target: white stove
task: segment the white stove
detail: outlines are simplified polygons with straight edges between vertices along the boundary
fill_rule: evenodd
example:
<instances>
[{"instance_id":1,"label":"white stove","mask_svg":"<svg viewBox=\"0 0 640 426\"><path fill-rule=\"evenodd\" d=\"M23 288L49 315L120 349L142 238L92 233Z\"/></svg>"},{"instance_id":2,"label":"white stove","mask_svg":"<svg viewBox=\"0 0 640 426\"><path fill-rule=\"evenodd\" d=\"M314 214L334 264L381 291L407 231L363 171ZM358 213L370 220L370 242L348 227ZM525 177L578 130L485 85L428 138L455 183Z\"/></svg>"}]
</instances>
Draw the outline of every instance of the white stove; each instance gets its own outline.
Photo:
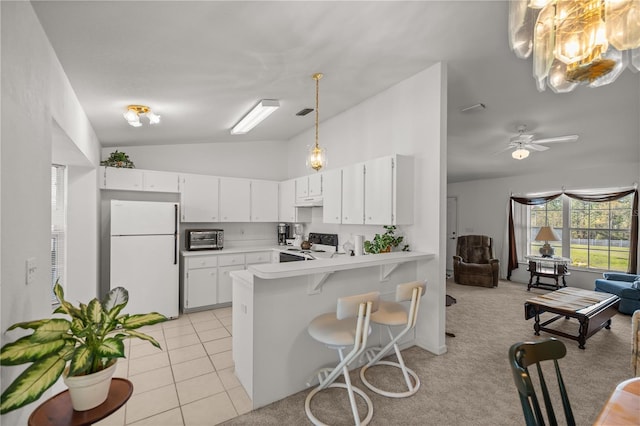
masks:
<instances>
[{"instance_id":1,"label":"white stove","mask_svg":"<svg viewBox=\"0 0 640 426\"><path fill-rule=\"evenodd\" d=\"M306 250L299 247L293 247L283 248L280 253L280 262L301 261L305 260L326 259L331 258L337 250L338 242L337 234L327 234L309 233L309 242L313 244L310 249Z\"/></svg>"}]
</instances>

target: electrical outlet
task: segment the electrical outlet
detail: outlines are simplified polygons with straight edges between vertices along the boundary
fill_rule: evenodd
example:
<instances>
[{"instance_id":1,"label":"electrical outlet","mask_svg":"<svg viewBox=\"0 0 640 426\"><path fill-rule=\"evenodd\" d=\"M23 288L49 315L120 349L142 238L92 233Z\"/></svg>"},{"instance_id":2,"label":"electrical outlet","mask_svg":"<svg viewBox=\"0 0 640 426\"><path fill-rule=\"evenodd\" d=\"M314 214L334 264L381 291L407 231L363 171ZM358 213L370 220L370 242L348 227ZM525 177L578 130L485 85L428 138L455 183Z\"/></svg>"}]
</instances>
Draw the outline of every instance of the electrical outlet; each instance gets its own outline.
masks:
<instances>
[{"instance_id":1,"label":"electrical outlet","mask_svg":"<svg viewBox=\"0 0 640 426\"><path fill-rule=\"evenodd\" d=\"M35 276L35 273L37 269L36 262L36 258L32 257L26 260L26 285L32 284L34 280Z\"/></svg>"}]
</instances>

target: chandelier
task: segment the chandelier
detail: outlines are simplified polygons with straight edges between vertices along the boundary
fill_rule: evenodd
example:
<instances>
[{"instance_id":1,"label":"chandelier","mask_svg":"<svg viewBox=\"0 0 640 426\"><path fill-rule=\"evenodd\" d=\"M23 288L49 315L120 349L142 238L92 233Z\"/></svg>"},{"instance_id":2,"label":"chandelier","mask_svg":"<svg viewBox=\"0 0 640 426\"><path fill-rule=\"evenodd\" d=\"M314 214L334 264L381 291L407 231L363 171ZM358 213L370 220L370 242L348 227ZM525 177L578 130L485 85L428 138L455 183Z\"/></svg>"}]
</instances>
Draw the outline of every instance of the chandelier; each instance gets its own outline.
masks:
<instances>
[{"instance_id":1,"label":"chandelier","mask_svg":"<svg viewBox=\"0 0 640 426\"><path fill-rule=\"evenodd\" d=\"M533 74L539 91L544 91L547 84L555 93L563 93L572 91L580 84L596 87L612 83L628 66L633 72L640 70L640 0L515 0L509 2L509 40L511 48L519 58L526 58L533 54Z\"/></svg>"},{"instance_id":2,"label":"chandelier","mask_svg":"<svg viewBox=\"0 0 640 426\"><path fill-rule=\"evenodd\" d=\"M315 73L312 77L316 82L316 95L315 118L315 145L311 147L306 160L306 166L318 171L324 167L326 167L327 162L326 151L324 148L320 148L318 141L319 119L319 80L323 77L323 73Z\"/></svg>"},{"instance_id":3,"label":"chandelier","mask_svg":"<svg viewBox=\"0 0 640 426\"><path fill-rule=\"evenodd\" d=\"M127 105L127 111L123 115L128 124L134 127L141 127L142 125L140 118L141 115L146 116L149 121L149 125L158 124L160 121L160 116L152 112L150 107L142 105Z\"/></svg>"}]
</instances>

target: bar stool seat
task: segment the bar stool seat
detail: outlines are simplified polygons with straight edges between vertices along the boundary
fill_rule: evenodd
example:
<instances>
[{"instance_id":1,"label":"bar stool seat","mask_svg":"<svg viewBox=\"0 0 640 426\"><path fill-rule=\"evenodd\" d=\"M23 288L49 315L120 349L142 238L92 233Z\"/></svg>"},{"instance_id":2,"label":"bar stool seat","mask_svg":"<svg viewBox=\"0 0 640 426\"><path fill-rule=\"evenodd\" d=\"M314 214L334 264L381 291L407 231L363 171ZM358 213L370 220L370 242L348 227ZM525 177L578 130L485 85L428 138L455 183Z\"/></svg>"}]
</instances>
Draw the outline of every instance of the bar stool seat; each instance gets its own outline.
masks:
<instances>
[{"instance_id":1,"label":"bar stool seat","mask_svg":"<svg viewBox=\"0 0 640 426\"><path fill-rule=\"evenodd\" d=\"M390 341L384 348L372 348L366 351L365 355L368 361L360 370L360 376L362 381L370 390L384 396L395 398L402 398L410 396L416 393L420 386L420 379L414 371L406 367L397 343L404 335L414 328L417 320L420 299L426 290L426 282L420 282L416 281L397 285L396 290L396 302L380 301L379 308L371 317L371 322L382 326L386 326ZM369 382L365 375L370 368L380 365L394 366L401 370L407 390L402 392L392 392L378 388ZM387 361L381 359L388 354L392 348L394 349L398 362ZM396 336L392 334L391 326L406 326ZM408 313L400 302L410 301Z\"/></svg>"},{"instance_id":2,"label":"bar stool seat","mask_svg":"<svg viewBox=\"0 0 640 426\"><path fill-rule=\"evenodd\" d=\"M313 397L322 390L329 388L342 388L347 390L355 425L367 425L373 417L373 405L371 399L359 388L352 386L348 369L349 365L361 355L365 350L370 329L370 320L372 312L377 311L379 299L379 291L364 294L339 298L336 312L319 315L310 322L308 329L310 336L329 347L338 351L340 362L335 368L321 368L316 372L320 384L308 394L305 403L305 411L308 417L314 425L326 425L311 412L310 404ZM361 419L356 405L355 394L359 395L365 402L367 406L367 414ZM335 383L335 380L342 374L344 378L344 383ZM353 346L352 350L345 356L344 349L349 346Z\"/></svg>"}]
</instances>

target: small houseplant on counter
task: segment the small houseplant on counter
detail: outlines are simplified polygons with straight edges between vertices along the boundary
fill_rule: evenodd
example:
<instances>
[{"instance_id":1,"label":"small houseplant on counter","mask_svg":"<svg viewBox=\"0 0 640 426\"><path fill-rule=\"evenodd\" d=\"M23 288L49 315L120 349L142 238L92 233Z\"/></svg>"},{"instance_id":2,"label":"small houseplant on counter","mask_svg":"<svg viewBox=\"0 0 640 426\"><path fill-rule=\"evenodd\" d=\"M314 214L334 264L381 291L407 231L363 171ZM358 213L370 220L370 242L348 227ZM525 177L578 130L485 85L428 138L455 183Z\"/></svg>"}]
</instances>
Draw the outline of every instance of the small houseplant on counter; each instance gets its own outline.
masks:
<instances>
[{"instance_id":1,"label":"small houseplant on counter","mask_svg":"<svg viewBox=\"0 0 640 426\"><path fill-rule=\"evenodd\" d=\"M36 400L62 376L69 388L73 407L77 412L94 408L106 400L112 376L115 370L117 358L125 357L124 339L133 338L144 339L160 349L159 343L152 337L135 330L140 327L166 321L166 317L158 313L130 315L120 313L128 301L128 291L121 287L112 289L101 302L96 297L86 305L81 303L78 308L65 300L61 285L56 282L54 292L61 305L54 310L54 314L66 314L71 320L60 317L17 323L9 327L7 331L21 328L34 332L0 348L0 365L5 366L33 363L12 382L1 395L0 414L20 408ZM101 380L103 387L95 392L88 388L86 382L96 376ZM76 392L73 382L78 380L83 382ZM90 396L96 397L90 401L84 400Z\"/></svg>"},{"instance_id":2,"label":"small houseplant on counter","mask_svg":"<svg viewBox=\"0 0 640 426\"><path fill-rule=\"evenodd\" d=\"M100 166L106 166L122 168L135 168L135 164L131 161L126 153L117 151L112 152L108 158L100 162Z\"/></svg>"},{"instance_id":3,"label":"small houseplant on counter","mask_svg":"<svg viewBox=\"0 0 640 426\"><path fill-rule=\"evenodd\" d=\"M404 241L404 236L395 236L396 226L389 225L391 226L383 226L385 233L381 234L375 234L374 238L370 241L364 241L364 246L365 252L373 254L390 252L395 247L397 247ZM409 251L409 245L404 245L401 251Z\"/></svg>"}]
</instances>

